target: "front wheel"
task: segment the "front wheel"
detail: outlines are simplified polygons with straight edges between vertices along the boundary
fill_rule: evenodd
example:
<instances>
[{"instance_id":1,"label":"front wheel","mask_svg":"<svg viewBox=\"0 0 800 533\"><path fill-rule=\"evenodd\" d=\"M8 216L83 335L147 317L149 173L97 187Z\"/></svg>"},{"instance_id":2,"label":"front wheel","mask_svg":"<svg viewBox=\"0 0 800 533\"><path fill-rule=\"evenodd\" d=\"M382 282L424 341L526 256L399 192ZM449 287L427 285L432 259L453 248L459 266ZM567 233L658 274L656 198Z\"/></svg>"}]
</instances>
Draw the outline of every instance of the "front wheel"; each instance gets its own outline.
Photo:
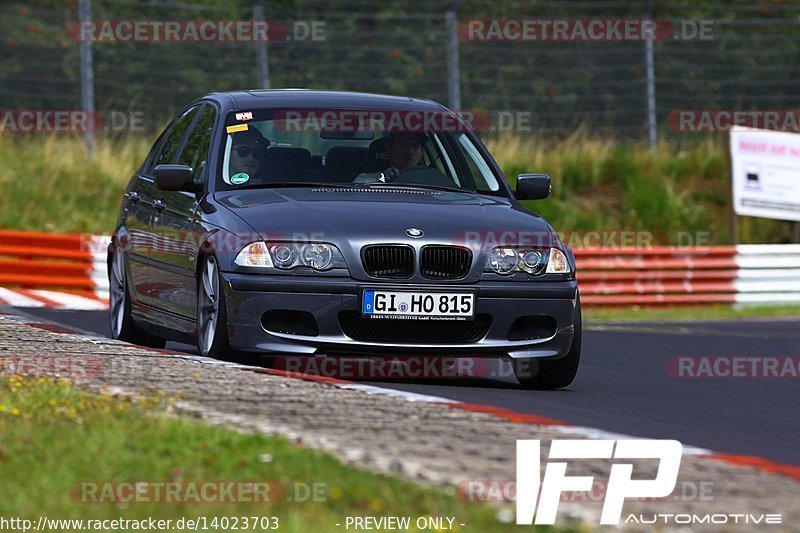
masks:
<instances>
[{"instance_id":1,"label":"front wheel","mask_svg":"<svg viewBox=\"0 0 800 533\"><path fill-rule=\"evenodd\" d=\"M198 282L197 323L197 342L200 355L222 359L230 358L232 354L227 335L227 318L224 292L221 287L218 264L214 256L208 256L203 263L200 278Z\"/></svg>"},{"instance_id":2,"label":"front wheel","mask_svg":"<svg viewBox=\"0 0 800 533\"><path fill-rule=\"evenodd\" d=\"M563 358L552 360L520 359L512 361L515 375L521 386L527 389L556 389L566 387L572 383L576 376L580 360L582 335L582 320L580 300L579 295L575 295L577 299L575 311L575 329L572 344L569 351Z\"/></svg>"}]
</instances>

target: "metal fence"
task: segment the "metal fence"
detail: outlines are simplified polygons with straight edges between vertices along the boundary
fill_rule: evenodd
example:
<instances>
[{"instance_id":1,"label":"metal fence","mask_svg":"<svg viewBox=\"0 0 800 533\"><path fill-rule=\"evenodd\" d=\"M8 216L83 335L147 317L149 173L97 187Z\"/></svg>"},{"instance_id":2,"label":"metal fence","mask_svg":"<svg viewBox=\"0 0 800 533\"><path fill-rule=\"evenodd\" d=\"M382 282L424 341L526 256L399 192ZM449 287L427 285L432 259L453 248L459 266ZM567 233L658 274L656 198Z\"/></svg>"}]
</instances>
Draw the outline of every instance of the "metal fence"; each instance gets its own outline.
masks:
<instances>
[{"instance_id":1,"label":"metal fence","mask_svg":"<svg viewBox=\"0 0 800 533\"><path fill-rule=\"evenodd\" d=\"M561 137L582 128L598 135L642 139L685 132L674 123L675 111L720 109L791 110L800 105L800 79L794 73L800 59L800 7L796 2L583 1L499 1L244 0L240 1L206 0L190 3L135 0L37 0L0 4L0 96L3 109L94 109L107 115L118 113L121 122L111 130L155 129L184 104L207 92L252 88L308 87L409 95L434 99L457 109L493 116L492 129ZM566 21L571 30L582 21L605 20L608 26L616 19L653 21L672 30L654 40L632 38L521 38L512 31L478 38L468 32L477 25L513 21ZM152 37L126 40L115 34L102 36L102 22L119 31L120 23L179 21L252 21L267 20L275 33L265 42L244 39L204 42L183 38L167 42ZM95 21L97 30L89 40L80 37L81 21Z\"/></svg>"}]
</instances>

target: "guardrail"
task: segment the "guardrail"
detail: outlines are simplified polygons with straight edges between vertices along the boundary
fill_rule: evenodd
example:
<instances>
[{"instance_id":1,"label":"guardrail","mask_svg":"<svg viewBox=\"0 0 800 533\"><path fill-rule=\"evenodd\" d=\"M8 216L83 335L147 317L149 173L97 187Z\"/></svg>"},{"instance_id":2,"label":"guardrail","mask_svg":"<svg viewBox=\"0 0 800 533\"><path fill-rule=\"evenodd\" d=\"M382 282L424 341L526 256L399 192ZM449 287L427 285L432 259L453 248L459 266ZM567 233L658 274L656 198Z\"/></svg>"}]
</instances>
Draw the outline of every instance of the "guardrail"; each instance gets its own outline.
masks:
<instances>
[{"instance_id":1,"label":"guardrail","mask_svg":"<svg viewBox=\"0 0 800 533\"><path fill-rule=\"evenodd\" d=\"M47 305L49 300L33 290L44 289L74 294L95 300L107 300L108 294L107 268L105 262L105 248L108 242L108 237L21 231L0 230L0 287L8 287L16 289L21 295ZM0 299L10 299L6 296L0 295Z\"/></svg>"},{"instance_id":2,"label":"guardrail","mask_svg":"<svg viewBox=\"0 0 800 533\"><path fill-rule=\"evenodd\" d=\"M698 305L748 303L800 303L800 245L739 245L733 246L689 247L655 247L644 249L575 249L582 301L591 306L617 306Z\"/></svg>"},{"instance_id":3,"label":"guardrail","mask_svg":"<svg viewBox=\"0 0 800 533\"><path fill-rule=\"evenodd\" d=\"M699 305L748 303L800 303L800 245L739 245L734 246L625 248L584 248L575 250L582 301L588 307L632 306ZM79 294L101 300L107 299L108 291L107 269L105 260L108 237L0 230L0 287L12 287L24 291L43 289Z\"/></svg>"}]
</instances>

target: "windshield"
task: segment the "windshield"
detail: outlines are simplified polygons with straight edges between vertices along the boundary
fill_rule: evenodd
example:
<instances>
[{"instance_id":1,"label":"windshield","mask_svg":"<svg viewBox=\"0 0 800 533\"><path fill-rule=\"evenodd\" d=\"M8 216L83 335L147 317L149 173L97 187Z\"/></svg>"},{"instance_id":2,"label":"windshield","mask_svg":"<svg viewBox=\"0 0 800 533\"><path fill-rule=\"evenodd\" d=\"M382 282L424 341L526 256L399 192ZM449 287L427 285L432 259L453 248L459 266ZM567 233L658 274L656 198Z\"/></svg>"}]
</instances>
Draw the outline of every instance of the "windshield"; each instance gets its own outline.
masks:
<instances>
[{"instance_id":1,"label":"windshield","mask_svg":"<svg viewBox=\"0 0 800 533\"><path fill-rule=\"evenodd\" d=\"M478 147L466 133L466 127L454 115L441 113L394 111L350 110L270 110L231 113L226 122L219 190L300 185L318 185L343 186L379 184L428 187L494 193L501 191L498 179Z\"/></svg>"}]
</instances>

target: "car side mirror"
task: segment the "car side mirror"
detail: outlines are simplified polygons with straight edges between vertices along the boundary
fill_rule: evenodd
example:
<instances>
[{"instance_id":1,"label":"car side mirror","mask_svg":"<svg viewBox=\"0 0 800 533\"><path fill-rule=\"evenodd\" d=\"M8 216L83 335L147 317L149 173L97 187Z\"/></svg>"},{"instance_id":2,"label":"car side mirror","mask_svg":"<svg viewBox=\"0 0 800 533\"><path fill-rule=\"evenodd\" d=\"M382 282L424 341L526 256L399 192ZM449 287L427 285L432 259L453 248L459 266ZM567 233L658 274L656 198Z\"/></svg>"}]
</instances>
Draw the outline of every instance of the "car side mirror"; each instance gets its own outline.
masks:
<instances>
[{"instance_id":1,"label":"car side mirror","mask_svg":"<svg viewBox=\"0 0 800 533\"><path fill-rule=\"evenodd\" d=\"M515 197L520 200L528 200L543 199L549 196L551 188L551 179L549 175L545 174L521 174L517 177Z\"/></svg>"},{"instance_id":2,"label":"car side mirror","mask_svg":"<svg viewBox=\"0 0 800 533\"><path fill-rule=\"evenodd\" d=\"M194 191L194 186L193 181L194 171L190 166L184 165L179 165L166 164L162 165L157 165L154 170L155 180L155 185L159 190L170 191Z\"/></svg>"}]
</instances>

